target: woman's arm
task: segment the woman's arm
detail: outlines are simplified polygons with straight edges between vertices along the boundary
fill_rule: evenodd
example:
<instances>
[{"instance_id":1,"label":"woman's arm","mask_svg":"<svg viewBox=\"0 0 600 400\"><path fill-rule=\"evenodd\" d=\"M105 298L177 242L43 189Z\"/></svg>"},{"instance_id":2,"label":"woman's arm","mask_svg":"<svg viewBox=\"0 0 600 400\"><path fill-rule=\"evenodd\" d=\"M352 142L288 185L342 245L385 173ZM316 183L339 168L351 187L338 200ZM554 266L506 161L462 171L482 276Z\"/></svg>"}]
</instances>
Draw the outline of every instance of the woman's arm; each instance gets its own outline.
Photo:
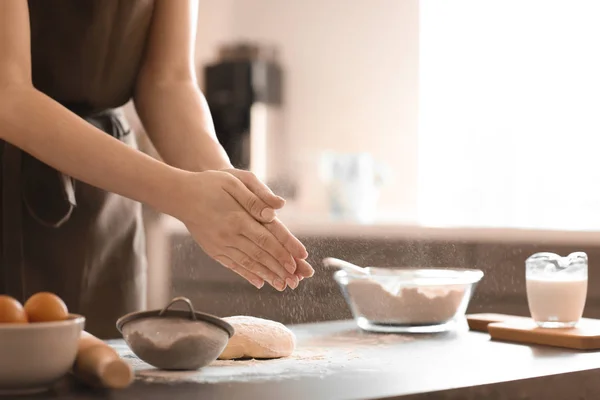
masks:
<instances>
[{"instance_id":1,"label":"woman's arm","mask_svg":"<svg viewBox=\"0 0 600 400\"><path fill-rule=\"evenodd\" d=\"M151 140L163 160L173 166L190 171L222 170L233 174L265 202L276 209L282 208L286 201L272 193L270 189L249 172L234 169L227 155L216 136L212 119L206 100L198 87L195 69L195 41L198 9L196 0L158 0L156 4L146 53L136 86L134 101L137 112Z\"/></svg>"},{"instance_id":2,"label":"woman's arm","mask_svg":"<svg viewBox=\"0 0 600 400\"><path fill-rule=\"evenodd\" d=\"M272 221L274 212L235 178L224 172L209 172L193 173L169 166L129 147L94 127L33 87L31 73L29 19L27 0L0 1L0 138L20 148L47 164L75 178L95 186L147 204L162 212L172 215L186 223L198 243L209 255L227 262L227 266L257 286L262 286L264 280L276 285L281 291L285 286L277 285L277 279L294 279L293 271L289 272L283 267L295 261L281 244L281 238L274 236L256 220L266 223ZM268 253L275 261L266 267L241 259L236 263L228 261L237 256L239 247L249 247L261 257ZM265 209L272 215L267 218L263 216Z\"/></svg>"},{"instance_id":3,"label":"woman's arm","mask_svg":"<svg viewBox=\"0 0 600 400\"><path fill-rule=\"evenodd\" d=\"M137 112L150 138L163 160L171 165L190 171L222 170L231 173L268 205L276 209L284 206L284 200L274 194L250 172L233 169L227 155L217 139L209 109L197 83L195 68L195 36L197 21L197 0L157 0L155 7L149 40L142 69L139 75L134 100ZM285 246L296 259L299 269L298 278L310 276L315 272L304 260L307 256L306 249L285 227L278 219L265 226L275 235L281 237Z\"/></svg>"},{"instance_id":4,"label":"woman's arm","mask_svg":"<svg viewBox=\"0 0 600 400\"><path fill-rule=\"evenodd\" d=\"M229 158L217 140L210 112L204 97L198 88L195 69L194 56L195 36L198 10L196 1L185 0L175 1L156 1L150 35L142 68L138 78L134 100L136 109L150 138L163 159L171 165L190 171L219 170L232 168Z\"/></svg>"},{"instance_id":5,"label":"woman's arm","mask_svg":"<svg viewBox=\"0 0 600 400\"><path fill-rule=\"evenodd\" d=\"M179 183L184 172L154 160L131 148L92 126L33 87L31 74L29 17L27 0L0 1L0 138L24 150L40 160L69 175L103 189L117 193L145 203L171 214L176 213L164 193L171 190L175 193L180 191Z\"/></svg>"}]
</instances>

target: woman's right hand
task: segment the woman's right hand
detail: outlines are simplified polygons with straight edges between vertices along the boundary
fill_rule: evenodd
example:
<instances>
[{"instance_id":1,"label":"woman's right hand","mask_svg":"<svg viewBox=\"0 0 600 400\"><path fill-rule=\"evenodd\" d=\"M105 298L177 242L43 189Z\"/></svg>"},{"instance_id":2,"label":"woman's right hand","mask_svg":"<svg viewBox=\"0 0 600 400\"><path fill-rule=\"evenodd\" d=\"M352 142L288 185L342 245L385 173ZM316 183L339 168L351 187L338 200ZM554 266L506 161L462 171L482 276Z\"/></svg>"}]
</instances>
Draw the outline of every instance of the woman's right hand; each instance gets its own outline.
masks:
<instances>
[{"instance_id":1,"label":"woman's right hand","mask_svg":"<svg viewBox=\"0 0 600 400\"><path fill-rule=\"evenodd\" d=\"M295 289L302 278L311 276L315 272L306 261L307 253L305 247L276 218L275 210L262 201L238 179L229 173L218 171L207 171L197 173L183 172L181 190L172 214L184 223L195 240L208 255L226 267L234 271L258 288L262 287L265 281L279 291L283 291L287 285Z\"/></svg>"}]
</instances>

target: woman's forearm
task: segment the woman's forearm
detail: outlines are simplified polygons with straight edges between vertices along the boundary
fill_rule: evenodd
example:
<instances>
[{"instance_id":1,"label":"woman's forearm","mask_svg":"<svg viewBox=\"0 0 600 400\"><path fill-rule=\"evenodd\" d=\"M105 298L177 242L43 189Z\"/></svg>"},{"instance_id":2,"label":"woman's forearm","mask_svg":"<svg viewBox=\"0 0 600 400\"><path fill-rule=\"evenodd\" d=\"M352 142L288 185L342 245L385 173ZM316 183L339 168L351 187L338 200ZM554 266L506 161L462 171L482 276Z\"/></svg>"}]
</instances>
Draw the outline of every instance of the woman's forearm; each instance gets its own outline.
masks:
<instances>
[{"instance_id":1,"label":"woman's forearm","mask_svg":"<svg viewBox=\"0 0 600 400\"><path fill-rule=\"evenodd\" d=\"M58 170L74 178L108 191L116 193L147 204L163 212L173 214L170 205L173 201L166 196L176 196L180 189L178 184L180 175L185 173L152 158L134 149L96 128L32 87L24 85L0 89L0 138L12 144Z\"/></svg>"},{"instance_id":2,"label":"woman's forearm","mask_svg":"<svg viewBox=\"0 0 600 400\"><path fill-rule=\"evenodd\" d=\"M182 81L159 84L152 83L138 85L135 101L136 110L149 136L162 159L170 165L189 171L219 170L228 168L232 168L229 158L218 141L214 132L214 127L210 113L204 97L193 81Z\"/></svg>"}]
</instances>

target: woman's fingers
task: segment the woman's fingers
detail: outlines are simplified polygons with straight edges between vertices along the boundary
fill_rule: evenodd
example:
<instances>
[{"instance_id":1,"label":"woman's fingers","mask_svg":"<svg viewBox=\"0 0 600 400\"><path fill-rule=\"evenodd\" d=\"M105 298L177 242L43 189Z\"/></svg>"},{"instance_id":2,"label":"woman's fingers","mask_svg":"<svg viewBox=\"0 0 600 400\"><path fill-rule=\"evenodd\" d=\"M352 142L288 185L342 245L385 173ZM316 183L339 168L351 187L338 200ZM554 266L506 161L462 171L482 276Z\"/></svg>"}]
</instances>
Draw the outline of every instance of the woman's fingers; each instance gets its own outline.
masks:
<instances>
[{"instance_id":1,"label":"woman's fingers","mask_svg":"<svg viewBox=\"0 0 600 400\"><path fill-rule=\"evenodd\" d=\"M249 239L259 247L264 250L276 259L280 265L282 265L289 274L294 274L296 270L296 264L294 259L291 254L287 251L275 236L262 224L255 222L245 224L241 234Z\"/></svg>"},{"instance_id":2,"label":"woman's fingers","mask_svg":"<svg viewBox=\"0 0 600 400\"><path fill-rule=\"evenodd\" d=\"M235 247L255 261L266 268L273 273L274 276L283 279L284 282L293 289L297 287L299 280L297 276L288 272L282 266L273 256L246 237L242 236L235 242ZM265 278L269 283L271 281Z\"/></svg>"},{"instance_id":3,"label":"woman's fingers","mask_svg":"<svg viewBox=\"0 0 600 400\"><path fill-rule=\"evenodd\" d=\"M257 178L252 172L236 169L228 169L223 171L230 173L241 181L245 186L265 203L269 206L275 209L281 209L285 204L285 200L281 197L274 194L269 187Z\"/></svg>"},{"instance_id":4,"label":"woman's fingers","mask_svg":"<svg viewBox=\"0 0 600 400\"><path fill-rule=\"evenodd\" d=\"M224 181L223 189L230 195L254 218L259 222L266 223L273 221L276 216L275 210L269 206L251 191L236 177L227 173L225 176L230 177Z\"/></svg>"},{"instance_id":5,"label":"woman's fingers","mask_svg":"<svg viewBox=\"0 0 600 400\"><path fill-rule=\"evenodd\" d=\"M279 219L275 218L272 222L264 224L264 225L277 239L294 258L301 259L306 259L308 255L307 251L303 244L291 233Z\"/></svg>"},{"instance_id":6,"label":"woman's fingers","mask_svg":"<svg viewBox=\"0 0 600 400\"><path fill-rule=\"evenodd\" d=\"M264 280L277 290L282 292L287 286L287 282L266 266L252 258L252 256L237 248L230 247L226 251L227 256L248 271Z\"/></svg>"},{"instance_id":7,"label":"woman's fingers","mask_svg":"<svg viewBox=\"0 0 600 400\"><path fill-rule=\"evenodd\" d=\"M295 273L297 277L302 279L306 278L311 277L313 276L315 272L311 265L305 260L301 259L296 259L297 268Z\"/></svg>"},{"instance_id":8,"label":"woman's fingers","mask_svg":"<svg viewBox=\"0 0 600 400\"><path fill-rule=\"evenodd\" d=\"M217 256L213 258L227 268L231 270L239 275L246 280L259 289L263 287L265 281L257 275L246 269L234 261L230 258L226 256Z\"/></svg>"}]
</instances>

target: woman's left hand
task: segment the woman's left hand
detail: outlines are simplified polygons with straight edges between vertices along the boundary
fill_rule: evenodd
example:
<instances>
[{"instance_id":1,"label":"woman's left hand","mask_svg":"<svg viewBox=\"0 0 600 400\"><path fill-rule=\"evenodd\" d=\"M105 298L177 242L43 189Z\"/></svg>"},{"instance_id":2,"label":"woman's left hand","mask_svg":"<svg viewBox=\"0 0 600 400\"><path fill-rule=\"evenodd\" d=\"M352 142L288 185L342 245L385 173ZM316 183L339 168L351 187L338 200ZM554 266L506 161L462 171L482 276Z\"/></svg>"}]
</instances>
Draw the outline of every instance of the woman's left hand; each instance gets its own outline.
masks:
<instances>
[{"instance_id":1,"label":"woman's left hand","mask_svg":"<svg viewBox=\"0 0 600 400\"><path fill-rule=\"evenodd\" d=\"M308 255L303 245L285 226L279 219L275 218L272 222L263 224L281 243L286 248L296 249L295 256L297 267L295 274L300 280L313 276L314 270L310 264L305 260ZM261 181L252 172L233 168L221 169L221 171L231 174L238 179L252 192L269 206L276 210L280 209L286 204L285 199L273 193L269 187ZM304 257L298 258L299 253L304 253Z\"/></svg>"}]
</instances>

